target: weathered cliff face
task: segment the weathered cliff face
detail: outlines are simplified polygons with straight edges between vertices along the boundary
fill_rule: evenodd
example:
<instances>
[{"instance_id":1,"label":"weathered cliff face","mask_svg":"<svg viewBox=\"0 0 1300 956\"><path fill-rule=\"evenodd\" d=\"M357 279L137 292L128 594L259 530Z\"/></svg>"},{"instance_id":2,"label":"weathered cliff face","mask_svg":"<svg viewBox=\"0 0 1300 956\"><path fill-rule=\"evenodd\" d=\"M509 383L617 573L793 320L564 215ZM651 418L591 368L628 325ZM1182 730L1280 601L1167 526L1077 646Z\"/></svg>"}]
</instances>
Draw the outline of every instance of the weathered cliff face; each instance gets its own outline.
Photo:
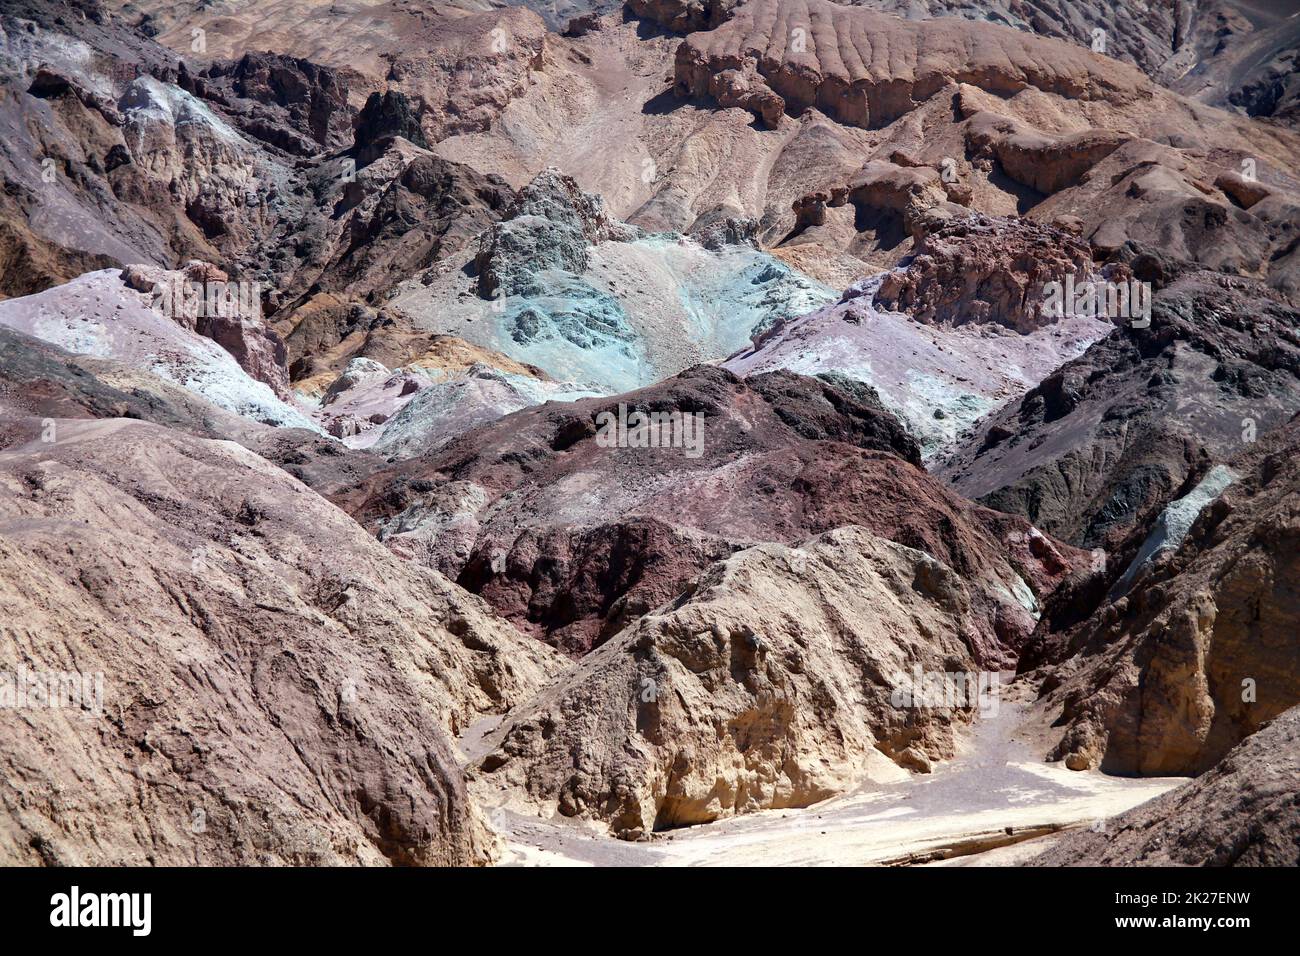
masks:
<instances>
[{"instance_id":1,"label":"weathered cliff face","mask_svg":"<svg viewBox=\"0 0 1300 956\"><path fill-rule=\"evenodd\" d=\"M719 213L754 220L763 242L780 243L800 224L792 206L803 197L846 187L864 161L883 162L900 148L914 151L917 164L938 169L945 158L954 161L961 180L947 191L986 214L1029 211L1046 222L1069 215L1083 219L1084 234L1109 250L1129 239L1156 244L1174 227L1192 259L1250 274L1276 273L1275 286L1295 291L1295 263L1288 238L1296 226L1295 179L1286 173L1297 144L1280 129L1273 133L1169 93L1114 59L1090 51L1091 20L1048 5L1007 11L1004 19L1023 29L961 20L903 21L868 8L767 1L736 6L708 4L638 10L647 17L684 15L696 32L683 40L637 36L633 27L603 20L601 29L544 35L539 18L523 9L468 16L437 9L421 13L381 4L362 17L347 4L308 15L294 1L259 10L256 24L237 8L214 24L203 10L161 11L147 3L126 5L128 18L150 11L161 39L192 59L190 29L209 23L209 55L239 61L255 36L300 60L313 58L349 81L354 108L369 95L405 97L421 137L443 156L503 176L517 188L552 163L577 176L582 187L607 197L614 215L649 228L690 232L696 221ZM1095 16L1107 24L1109 52L1155 70L1138 52L1149 47L1158 59L1177 46L1197 47L1203 7L1137 13L1101 3ZM735 121L664 96L661 70L678 48L704 72L681 88L775 121L790 98L795 134L767 138ZM805 242L862 264L897 261L892 241L840 222ZM1199 188L1248 158L1256 162L1258 179L1277 194L1247 215L1224 194ZM1161 156L1128 154L1141 182L1096 182L1076 196L1091 166L1124 138L1167 148ZM951 124L993 112L1017 131L993 144L971 134L956 143ZM992 95L955 111L948 100L962 88ZM1228 33L1261 37L1271 29L1236 18ZM757 160L732 171L717 168L738 151ZM253 96L279 100L287 96L253 83ZM428 52L383 56L404 43ZM878 137L851 125L884 123ZM886 48L906 51L895 64L884 58ZM908 14L950 11L912 4ZM285 235L260 250L267 259ZM869 37L893 38L872 48ZM214 222L232 218L220 208Z\"/></svg>"},{"instance_id":2,"label":"weathered cliff face","mask_svg":"<svg viewBox=\"0 0 1300 956\"><path fill-rule=\"evenodd\" d=\"M1155 81L1207 104L1240 109L1254 116L1266 116L1294 126L1294 91L1285 74L1300 40L1298 28L1283 6L1274 7L1231 0L1178 0L1172 3L1137 5L1117 0L1095 0L1066 4L1053 0L983 3L973 6L957 0L862 0L857 4L911 18L952 17L987 19L1046 37L1060 38L1138 67Z\"/></svg>"},{"instance_id":3,"label":"weathered cliff face","mask_svg":"<svg viewBox=\"0 0 1300 956\"><path fill-rule=\"evenodd\" d=\"M1090 129L1057 137L1035 129L1030 125L983 109L971 113L963 134L967 150L977 160L995 160L1012 180L1039 193L1050 195L1079 184L1090 170L1132 137L1123 133L1104 129Z\"/></svg>"},{"instance_id":4,"label":"weathered cliff face","mask_svg":"<svg viewBox=\"0 0 1300 956\"><path fill-rule=\"evenodd\" d=\"M316 295L335 294L350 302L373 297L471 244L513 195L503 181L429 155L419 122L428 111L421 100L411 127L397 122L408 99L397 89L375 97L375 108L358 116L341 72L300 57L258 51L204 65L189 49L191 65L107 15L77 16L55 0L25 0L5 18L0 122L7 131L0 167L6 185L4 232L14 238L3 291L13 295L38 290L91 266L148 263L169 269L193 257L217 264L234 278L263 283L267 312L288 323ZM118 68L123 61L139 65L129 74Z\"/></svg>"},{"instance_id":5,"label":"weathered cliff face","mask_svg":"<svg viewBox=\"0 0 1300 956\"><path fill-rule=\"evenodd\" d=\"M196 56L233 60L268 49L332 69L347 81L354 105L360 107L371 93L394 89L422 104L421 121L430 141L489 126L515 97L527 88L530 74L541 65L547 23L524 4L492 11L477 3L443 3L413 7L399 3L346 2L327 7L301 0L279 0L258 4L234 4L217 11L200 3L167 5L130 0L105 4L119 9L127 23L137 24L164 45L187 57L195 56L193 30L202 30L204 50Z\"/></svg>"},{"instance_id":6,"label":"weathered cliff face","mask_svg":"<svg viewBox=\"0 0 1300 956\"><path fill-rule=\"evenodd\" d=\"M856 784L886 756L906 768L928 770L930 760L952 755L959 727L978 713L977 699L967 708L905 706L895 688L909 688L915 671L976 672L978 655L968 636L979 627L972 593L962 576L923 552L882 540L860 528L845 527L794 546L761 545L742 551L704 571L675 602L643 618L584 659L581 667L510 716L476 773L485 788L513 787L562 815L604 821L623 839L761 809L807 806Z\"/></svg>"},{"instance_id":7,"label":"weathered cliff face","mask_svg":"<svg viewBox=\"0 0 1300 956\"><path fill-rule=\"evenodd\" d=\"M844 4L919 21L958 17L1012 27L1022 32L1064 41L1135 66L1157 82L1211 105L1229 107L1295 127L1295 91L1289 75L1300 37L1285 10L1230 0L1178 0L1172 3L1137 6L1120 0L1089 0L1064 5L1056 0L997 0L974 5L961 0L860 0ZM742 3L735 0L634 0L627 5L638 16L680 33L714 29L731 17Z\"/></svg>"},{"instance_id":8,"label":"weathered cliff face","mask_svg":"<svg viewBox=\"0 0 1300 956\"><path fill-rule=\"evenodd\" d=\"M17 423L0 455L4 544L0 548L0 603L5 607L4 671L32 687L54 672L78 699L27 696L23 707L3 709L0 759L5 765L0 853L9 863L158 864L351 863L468 864L488 861L493 844L469 801L446 734L482 713L503 710L542 684L555 669L546 649L513 633L438 575L393 558L337 510L265 460L229 442L209 442L142 422L58 420Z\"/></svg>"},{"instance_id":9,"label":"weathered cliff face","mask_svg":"<svg viewBox=\"0 0 1300 956\"><path fill-rule=\"evenodd\" d=\"M713 29L688 35L676 51L676 93L750 111L771 129L805 126L826 115L844 125L874 129L860 173L828 182L796 199L792 225L805 241L845 249L865 259L897 260L905 237L919 242L918 213L949 201L987 213L1020 212L1044 223L1068 222L1098 249L1110 254L1130 240L1217 269L1263 278L1293 297L1298 279L1292 245L1297 219L1296 181L1290 171L1288 134L1238 120L1175 95L1128 67L1077 44L1038 38L1008 27L949 19L914 22L820 0L761 0L737 6ZM1239 191L1216 185L1224 174L1244 170L1252 182L1265 182L1266 202L1241 203ZM859 193L854 224L824 222L824 206L842 205L851 192Z\"/></svg>"},{"instance_id":10,"label":"weathered cliff face","mask_svg":"<svg viewBox=\"0 0 1300 956\"><path fill-rule=\"evenodd\" d=\"M177 84L194 85L172 55L117 22L57 3L34 0L8 8L2 21L5 54L0 78L7 92L0 104L0 120L6 127L0 170L29 227L44 244L64 250L64 257L97 257L115 265L141 261L168 267L191 256L212 261L241 252L273 219L272 198L287 179L265 147L237 130L234 118Z\"/></svg>"},{"instance_id":11,"label":"weathered cliff face","mask_svg":"<svg viewBox=\"0 0 1300 956\"><path fill-rule=\"evenodd\" d=\"M1300 499L1300 471L1296 457L1297 425L1294 421L1231 464L1239 478L1201 509L1180 547L1158 554L1125 595L1103 605L1088 620L1055 633L1041 630L1027 660L1044 663L1044 708L1061 713L1055 724L1065 729L1051 756L1120 773L1195 774L1207 770L1242 739L1300 700L1300 644L1297 640L1297 503Z\"/></svg>"},{"instance_id":12,"label":"weathered cliff face","mask_svg":"<svg viewBox=\"0 0 1300 956\"><path fill-rule=\"evenodd\" d=\"M1297 783L1300 779L1300 708L1292 707L1240 743L1200 778L1091 829L1076 831L1064 837L1030 864L1041 866L1264 866L1293 867L1300 863L1300 815L1297 810Z\"/></svg>"},{"instance_id":13,"label":"weathered cliff face","mask_svg":"<svg viewBox=\"0 0 1300 956\"><path fill-rule=\"evenodd\" d=\"M1214 462L1234 457L1252 440L1286 421L1300 405L1300 357L1293 334L1300 314L1258 283L1193 270L1155 291L1150 328L1137 328L1130 321L1043 380L1018 403L1005 408L979 426L937 469L958 491L1002 510L1023 515L1045 530L1083 547L1115 546L1167 503L1190 488ZM1132 262L1140 276L1160 282L1160 261L1147 257Z\"/></svg>"},{"instance_id":14,"label":"weathered cliff face","mask_svg":"<svg viewBox=\"0 0 1300 956\"><path fill-rule=\"evenodd\" d=\"M355 120L354 152L361 165L367 165L383 153L392 140L399 137L418 147L427 148L428 144L423 132L421 120L426 107L420 102L412 100L399 90L389 89L382 93L372 92Z\"/></svg>"},{"instance_id":15,"label":"weathered cliff face","mask_svg":"<svg viewBox=\"0 0 1300 956\"><path fill-rule=\"evenodd\" d=\"M200 207L243 190L250 177L236 142L181 89L170 99L153 77L172 72L167 52L121 27L81 17L62 4L36 2L8 8L0 19L4 56L0 58L0 127L0 172L5 188L6 231L17 238L24 251L15 255L16 262L31 264L4 276L5 294L12 295L43 289L76 273L67 266L116 265L137 260L171 265L171 252L212 258L214 249L200 224ZM47 276L31 271L37 261L64 265ZM195 219L171 214L194 203ZM117 62L137 65L128 75L115 70ZM184 151L191 153L187 164L179 160ZM187 121L179 131L174 126L178 118Z\"/></svg>"},{"instance_id":16,"label":"weathered cliff face","mask_svg":"<svg viewBox=\"0 0 1300 956\"><path fill-rule=\"evenodd\" d=\"M194 79L186 72L179 82L207 100L218 103L231 111L238 126L247 133L285 151L304 156L316 155L323 148L339 149L352 141L352 110L348 102L348 86L337 71L301 58L266 52L248 52L236 60L215 62Z\"/></svg>"},{"instance_id":17,"label":"weathered cliff face","mask_svg":"<svg viewBox=\"0 0 1300 956\"><path fill-rule=\"evenodd\" d=\"M1286 65L1298 42L1286 8L1234 0L1184 0L1140 6L1118 0L1084 0L1068 4L1055 0L992 0L975 5L962 0L859 0L851 5L916 21L961 17L973 21L990 21L1032 35L1060 40L1086 49L1100 46L1106 57L1135 65L1153 79L1212 105L1228 105L1286 122L1295 120L1285 108L1289 102ZM382 78L381 44L397 45L399 40L445 24L465 10L478 11L476 3L454 0L415 12L398 3L337 3L326 9L298 0L272 0L211 10L194 0L164 5L154 0L112 0L105 4L181 50L191 44L190 23L206 28L217 55L233 58L259 43L332 62L353 72ZM680 34L713 29L735 14L741 0L631 0L626 8L643 21ZM568 36L583 36L600 28L599 14L618 14L621 5L611 0L579 0L562 8L535 0L517 5L530 8L557 33L573 20L582 26L565 30Z\"/></svg>"}]
</instances>

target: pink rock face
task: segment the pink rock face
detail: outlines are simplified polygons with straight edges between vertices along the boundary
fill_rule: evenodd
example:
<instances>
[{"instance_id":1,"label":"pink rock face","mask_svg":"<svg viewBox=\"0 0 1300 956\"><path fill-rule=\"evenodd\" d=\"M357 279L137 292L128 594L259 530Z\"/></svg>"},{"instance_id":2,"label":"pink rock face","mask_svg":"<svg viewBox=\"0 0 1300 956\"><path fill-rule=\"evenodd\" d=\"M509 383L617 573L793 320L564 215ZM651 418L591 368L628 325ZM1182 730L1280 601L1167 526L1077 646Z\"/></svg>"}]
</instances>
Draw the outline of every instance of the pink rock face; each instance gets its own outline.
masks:
<instances>
[{"instance_id":1,"label":"pink rock face","mask_svg":"<svg viewBox=\"0 0 1300 956\"><path fill-rule=\"evenodd\" d=\"M944 283L920 283L919 276L939 277L939 262L921 258L903 270L882 274L849 287L837 303L777 324L755 340L753 346L730 357L724 367L746 377L780 368L807 375L837 375L869 385L920 441L927 461L961 440L976 421L1028 390L1115 328L1109 320L1078 316L1038 323L1026 334L1007 327L1017 317L1012 313L994 314L995 301L1023 302L995 280L996 270L984 277L973 267L968 277L959 252L943 268ZM876 306L877 292L888 282L915 298L911 305L934 310L928 319ZM979 316L964 314L965 306L981 308Z\"/></svg>"},{"instance_id":2,"label":"pink rock face","mask_svg":"<svg viewBox=\"0 0 1300 956\"><path fill-rule=\"evenodd\" d=\"M219 334L220 327L198 315L198 299L140 292L123 281L120 270L101 270L35 295L0 302L0 324L77 354L120 361L136 370L150 372L227 410L263 424L318 430L295 400L281 398L267 382L254 378L228 349L200 329ZM273 361L266 356L276 343L259 323L240 324L248 333L248 355ZM183 280L184 273L139 267L127 270L129 282L153 290L152 278ZM266 376L281 381L282 367L277 364Z\"/></svg>"},{"instance_id":3,"label":"pink rock face","mask_svg":"<svg viewBox=\"0 0 1300 956\"><path fill-rule=\"evenodd\" d=\"M185 328L214 341L233 356L251 377L270 386L279 398L288 399L290 395L286 348L278 334L264 323L261 306L261 290L257 283L232 283L225 272L209 263L192 260L180 271L165 270L148 265L134 264L123 269L122 280L130 289L152 294L154 307Z\"/></svg>"},{"instance_id":4,"label":"pink rock face","mask_svg":"<svg viewBox=\"0 0 1300 956\"><path fill-rule=\"evenodd\" d=\"M319 416L323 421L328 432L353 448L368 448L377 440L383 425L407 404L418 392L431 384L430 379L422 374L403 369L391 370L372 360L362 358L353 360L344 372L322 396Z\"/></svg>"}]
</instances>

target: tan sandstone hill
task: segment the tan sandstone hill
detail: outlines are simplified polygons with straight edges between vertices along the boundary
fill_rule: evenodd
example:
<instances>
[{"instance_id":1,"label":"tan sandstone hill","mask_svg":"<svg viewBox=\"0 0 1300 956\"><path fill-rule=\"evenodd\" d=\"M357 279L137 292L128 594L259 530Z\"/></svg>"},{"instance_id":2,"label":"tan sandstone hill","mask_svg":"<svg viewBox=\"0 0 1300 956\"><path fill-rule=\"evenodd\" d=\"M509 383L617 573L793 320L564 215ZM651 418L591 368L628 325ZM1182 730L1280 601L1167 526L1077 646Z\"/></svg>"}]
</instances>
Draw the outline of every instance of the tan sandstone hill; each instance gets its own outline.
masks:
<instances>
[{"instance_id":1,"label":"tan sandstone hill","mask_svg":"<svg viewBox=\"0 0 1300 956\"><path fill-rule=\"evenodd\" d=\"M913 670L975 672L972 588L946 565L919 551L879 539L860 527L845 527L795 546L759 545L709 567L677 601L644 618L583 659L581 667L511 715L480 768L485 787L518 787L541 807L556 807L561 815L605 821L622 838L762 809L805 806L858 784L885 754L902 766L928 772L931 760L953 756L959 726L974 715L974 709L894 706L891 691L914 684Z\"/></svg>"},{"instance_id":2,"label":"tan sandstone hill","mask_svg":"<svg viewBox=\"0 0 1300 956\"><path fill-rule=\"evenodd\" d=\"M0 710L3 824L0 828L0 859L12 864L477 863L491 856L491 840L469 802L446 734L482 713L501 712L543 684L557 669L549 649L521 638L438 575L394 558L331 505L269 463L233 443L195 439L158 426L121 419L58 420L28 422L0 455L0 600L5 622L0 671L97 675L101 708L86 694L80 710L37 706Z\"/></svg>"}]
</instances>

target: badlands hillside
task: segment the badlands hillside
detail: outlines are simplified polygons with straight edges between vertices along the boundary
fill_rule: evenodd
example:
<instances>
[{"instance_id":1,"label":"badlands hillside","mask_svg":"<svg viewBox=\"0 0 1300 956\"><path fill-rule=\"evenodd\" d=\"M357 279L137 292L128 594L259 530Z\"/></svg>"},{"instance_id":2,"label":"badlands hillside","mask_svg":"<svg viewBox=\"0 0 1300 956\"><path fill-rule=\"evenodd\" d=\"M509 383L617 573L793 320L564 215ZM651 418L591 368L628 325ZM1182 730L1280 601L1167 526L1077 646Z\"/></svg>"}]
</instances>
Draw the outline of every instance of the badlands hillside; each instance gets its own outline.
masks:
<instances>
[{"instance_id":1,"label":"badlands hillside","mask_svg":"<svg viewBox=\"0 0 1300 956\"><path fill-rule=\"evenodd\" d=\"M922 864L1295 865L1300 844L1300 464L1300 10L1282 0L626 0L257 0L0 0L0 863L26 865Z\"/></svg>"}]
</instances>

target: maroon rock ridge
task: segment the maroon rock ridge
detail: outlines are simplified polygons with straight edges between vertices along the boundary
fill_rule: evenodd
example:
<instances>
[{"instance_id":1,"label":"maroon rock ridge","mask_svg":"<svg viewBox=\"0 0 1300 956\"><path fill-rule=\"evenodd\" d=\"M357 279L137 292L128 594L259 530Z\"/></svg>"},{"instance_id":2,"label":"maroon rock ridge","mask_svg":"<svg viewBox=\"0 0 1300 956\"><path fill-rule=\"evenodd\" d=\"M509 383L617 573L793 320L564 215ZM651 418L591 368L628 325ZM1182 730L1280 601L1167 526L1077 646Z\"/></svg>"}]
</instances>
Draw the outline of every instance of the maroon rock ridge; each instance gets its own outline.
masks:
<instances>
[{"instance_id":1,"label":"maroon rock ridge","mask_svg":"<svg viewBox=\"0 0 1300 956\"><path fill-rule=\"evenodd\" d=\"M853 395L822 381L779 371L742 380L719 368L701 366L647 389L621 396L527 409L464 436L432 454L378 474L337 498L394 550L437 567L483 596L516 624L573 653L582 653L608 637L632 615L654 606L715 558L741 545L761 541L792 542L848 524L859 524L884 538L924 551L974 583L981 628L969 638L979 660L1006 665L1034 625L1029 605L1065 575L1079 554L1036 533L1023 521L991 512L951 495L917 466L917 446L865 388ZM625 407L702 413L702 453L692 458L678 448L604 448L597 440L596 415Z\"/></svg>"}]
</instances>

